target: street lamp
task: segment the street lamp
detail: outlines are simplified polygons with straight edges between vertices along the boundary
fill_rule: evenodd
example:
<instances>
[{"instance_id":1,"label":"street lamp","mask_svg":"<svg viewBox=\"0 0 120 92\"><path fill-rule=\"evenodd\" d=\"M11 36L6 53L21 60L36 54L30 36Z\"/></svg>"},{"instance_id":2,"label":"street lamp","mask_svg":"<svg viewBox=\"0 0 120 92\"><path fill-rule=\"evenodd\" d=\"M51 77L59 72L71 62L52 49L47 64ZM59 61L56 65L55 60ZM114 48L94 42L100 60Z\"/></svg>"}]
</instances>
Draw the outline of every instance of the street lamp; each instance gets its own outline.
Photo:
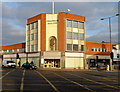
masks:
<instances>
[{"instance_id":1,"label":"street lamp","mask_svg":"<svg viewBox=\"0 0 120 92\"><path fill-rule=\"evenodd\" d=\"M110 35L109 33L110 41L110 51L112 54L112 50L111 37L111 18L116 17L114 16L119 16L120 14L116 14L116 15L108 17L102 18L100 19L103 20L108 19L109 21L109 29ZM112 71L112 59L110 59L110 65Z\"/></svg>"}]
</instances>

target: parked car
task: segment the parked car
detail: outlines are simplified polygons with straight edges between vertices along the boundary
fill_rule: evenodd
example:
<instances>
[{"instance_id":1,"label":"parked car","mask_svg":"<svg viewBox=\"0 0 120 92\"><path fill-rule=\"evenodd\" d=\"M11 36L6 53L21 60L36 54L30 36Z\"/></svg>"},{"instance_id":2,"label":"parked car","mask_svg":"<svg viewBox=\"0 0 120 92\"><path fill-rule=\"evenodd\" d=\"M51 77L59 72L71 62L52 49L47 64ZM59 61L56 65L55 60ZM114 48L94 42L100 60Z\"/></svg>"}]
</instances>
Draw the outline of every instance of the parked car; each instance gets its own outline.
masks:
<instances>
[{"instance_id":1,"label":"parked car","mask_svg":"<svg viewBox=\"0 0 120 92\"><path fill-rule=\"evenodd\" d=\"M106 66L100 65L98 65L97 68L97 70L106 70Z\"/></svg>"},{"instance_id":2,"label":"parked car","mask_svg":"<svg viewBox=\"0 0 120 92\"><path fill-rule=\"evenodd\" d=\"M2 65L2 67L11 67L16 68L16 63L14 61L8 60L3 60Z\"/></svg>"},{"instance_id":3,"label":"parked car","mask_svg":"<svg viewBox=\"0 0 120 92\"><path fill-rule=\"evenodd\" d=\"M29 69L36 70L37 68L38 67L34 64L26 63L25 62L22 66L23 69Z\"/></svg>"}]
</instances>

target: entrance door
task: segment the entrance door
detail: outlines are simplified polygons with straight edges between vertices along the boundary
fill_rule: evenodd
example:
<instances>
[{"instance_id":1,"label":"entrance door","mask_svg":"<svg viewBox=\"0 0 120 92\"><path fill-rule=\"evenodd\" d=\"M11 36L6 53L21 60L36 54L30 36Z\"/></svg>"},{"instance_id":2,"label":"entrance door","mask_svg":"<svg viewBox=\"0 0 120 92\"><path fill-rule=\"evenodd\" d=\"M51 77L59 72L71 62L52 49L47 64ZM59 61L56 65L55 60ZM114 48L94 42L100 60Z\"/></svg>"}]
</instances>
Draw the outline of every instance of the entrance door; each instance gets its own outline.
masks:
<instances>
[{"instance_id":1,"label":"entrance door","mask_svg":"<svg viewBox=\"0 0 120 92\"><path fill-rule=\"evenodd\" d=\"M44 68L59 68L60 66L60 59L45 59L44 62L45 60L44 64Z\"/></svg>"}]
</instances>

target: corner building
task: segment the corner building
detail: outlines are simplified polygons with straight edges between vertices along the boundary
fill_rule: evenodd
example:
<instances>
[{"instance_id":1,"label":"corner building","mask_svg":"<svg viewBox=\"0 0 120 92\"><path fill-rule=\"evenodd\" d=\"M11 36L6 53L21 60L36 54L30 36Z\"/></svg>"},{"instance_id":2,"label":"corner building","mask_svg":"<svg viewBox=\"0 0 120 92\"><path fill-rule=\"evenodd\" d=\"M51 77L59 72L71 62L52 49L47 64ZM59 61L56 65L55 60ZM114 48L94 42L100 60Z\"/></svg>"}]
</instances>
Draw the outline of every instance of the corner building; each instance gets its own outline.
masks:
<instances>
[{"instance_id":1,"label":"corner building","mask_svg":"<svg viewBox=\"0 0 120 92\"><path fill-rule=\"evenodd\" d=\"M26 51L27 53L31 53L35 52L40 53L40 66L44 68L69 68L80 69L84 69L84 58L85 38L85 17L66 13L62 12L61 12L57 14L47 14L43 13L28 19L27 21L26 30Z\"/></svg>"}]
</instances>

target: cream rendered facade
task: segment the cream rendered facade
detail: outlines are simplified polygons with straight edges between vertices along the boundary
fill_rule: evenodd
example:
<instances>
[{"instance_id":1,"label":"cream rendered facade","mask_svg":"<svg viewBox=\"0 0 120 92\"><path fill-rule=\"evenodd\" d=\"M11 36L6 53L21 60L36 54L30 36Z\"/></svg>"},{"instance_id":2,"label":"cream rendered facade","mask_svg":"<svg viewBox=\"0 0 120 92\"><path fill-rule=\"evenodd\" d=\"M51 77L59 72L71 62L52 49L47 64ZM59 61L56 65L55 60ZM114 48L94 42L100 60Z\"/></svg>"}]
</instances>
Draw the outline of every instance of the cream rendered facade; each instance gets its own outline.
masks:
<instances>
[{"instance_id":1,"label":"cream rendered facade","mask_svg":"<svg viewBox=\"0 0 120 92\"><path fill-rule=\"evenodd\" d=\"M72 26L70 27L67 26L67 20L70 20L67 18L64 19L65 24L64 27L64 35L63 35L65 39L60 41L63 41L64 43L64 51L60 51L59 48L59 46L63 44L60 44L59 43L60 40L59 36L60 29L57 27L60 25L58 21L59 21L58 16L58 14L46 14L46 18L45 22L46 22L44 27L46 27L46 29L45 36L46 34L45 41L45 51L42 51L41 48L42 45L39 44L41 44L41 40L43 40L45 39L41 39L40 35L41 36L42 35L41 31L41 26L42 20L38 20L26 25L26 52L37 52L41 53L40 55L41 63L41 67L48 68L67 68L80 69L84 69L84 59L85 55L84 54L85 40L85 22L81 22L84 24L84 26L81 30L81 28L76 28ZM80 21L70 19L73 26L74 22L74 21L78 23L78 25ZM83 34L83 39L81 40L79 36L79 35ZM71 35L72 33L72 37L70 38L68 37L69 33L69 31ZM69 46L73 46L71 48L73 49L69 50L68 49ZM76 38L74 35L75 33L78 37L76 40ZM34 24L34 30L32 27ZM37 25L39 26L35 27ZM27 27L30 26L30 28ZM75 39L73 38L75 37ZM29 29L31 30L28 30Z\"/></svg>"}]
</instances>

